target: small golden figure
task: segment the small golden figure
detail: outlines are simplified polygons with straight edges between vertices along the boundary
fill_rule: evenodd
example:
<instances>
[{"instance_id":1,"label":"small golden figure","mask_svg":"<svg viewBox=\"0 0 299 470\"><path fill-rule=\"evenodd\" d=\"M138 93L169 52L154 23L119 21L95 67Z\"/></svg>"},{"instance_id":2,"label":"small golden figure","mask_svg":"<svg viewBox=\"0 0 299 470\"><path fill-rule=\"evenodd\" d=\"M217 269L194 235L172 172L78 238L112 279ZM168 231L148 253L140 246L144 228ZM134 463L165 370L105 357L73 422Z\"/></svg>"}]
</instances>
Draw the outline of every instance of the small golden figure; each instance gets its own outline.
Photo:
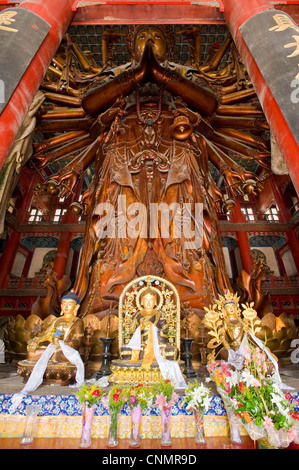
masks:
<instances>
[{"instance_id":1,"label":"small golden figure","mask_svg":"<svg viewBox=\"0 0 299 470\"><path fill-rule=\"evenodd\" d=\"M212 307L205 307L206 312L204 319L204 324L208 330L208 334L213 337L207 344L207 348L212 350L208 357L209 362L215 358L219 354L222 360L227 360L229 350L237 351L241 345L245 332L251 332L254 336L260 329L261 320L258 318L257 313L253 308L253 304L242 304L243 309L242 313L239 304L239 299L238 295L228 291L224 296L219 296L219 298Z\"/></svg>"}]
</instances>

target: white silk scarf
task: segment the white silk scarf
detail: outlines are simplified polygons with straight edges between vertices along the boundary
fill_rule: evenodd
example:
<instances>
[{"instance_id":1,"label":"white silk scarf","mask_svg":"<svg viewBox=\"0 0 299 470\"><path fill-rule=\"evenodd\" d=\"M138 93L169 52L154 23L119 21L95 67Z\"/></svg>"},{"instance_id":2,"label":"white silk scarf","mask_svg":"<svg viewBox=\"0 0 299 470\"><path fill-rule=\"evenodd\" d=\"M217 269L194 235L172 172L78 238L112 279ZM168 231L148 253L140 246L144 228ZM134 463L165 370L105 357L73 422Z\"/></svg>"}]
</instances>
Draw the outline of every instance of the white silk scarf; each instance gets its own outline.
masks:
<instances>
[{"instance_id":1,"label":"white silk scarf","mask_svg":"<svg viewBox=\"0 0 299 470\"><path fill-rule=\"evenodd\" d=\"M84 365L80 355L78 351L73 348L64 343L64 341L60 340L57 344L50 343L36 363L28 380L26 384L22 390L18 393L13 395L12 400L12 406L11 410L12 412L16 410L22 401L24 397L35 390L40 386L43 381L43 377L49 361L52 355L58 346L59 345L62 351L65 356L71 363L75 365L77 369L75 379L76 377L76 382L75 387L79 387L83 384L84 380Z\"/></svg>"},{"instance_id":2,"label":"white silk scarf","mask_svg":"<svg viewBox=\"0 0 299 470\"><path fill-rule=\"evenodd\" d=\"M171 361L164 358L161 354L159 349L158 334L157 335L158 330L156 326L151 323L152 327L154 352L156 360L158 364L162 375L164 379L170 379L174 385L176 389L181 389L186 388L187 385L185 381L179 365L176 361ZM133 335L130 341L126 346L131 349L141 349L141 333L140 326L138 326Z\"/></svg>"}]
</instances>

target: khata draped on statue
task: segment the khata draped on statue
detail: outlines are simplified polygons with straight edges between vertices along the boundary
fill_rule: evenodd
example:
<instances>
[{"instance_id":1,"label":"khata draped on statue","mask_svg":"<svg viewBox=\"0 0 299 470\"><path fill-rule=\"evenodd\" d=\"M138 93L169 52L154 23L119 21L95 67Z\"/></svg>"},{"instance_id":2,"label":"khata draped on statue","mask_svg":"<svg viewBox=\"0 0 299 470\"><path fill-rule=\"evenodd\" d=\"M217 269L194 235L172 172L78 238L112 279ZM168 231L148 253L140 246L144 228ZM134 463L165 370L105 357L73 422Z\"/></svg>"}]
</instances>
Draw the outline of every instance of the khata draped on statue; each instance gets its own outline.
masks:
<instances>
[{"instance_id":1,"label":"khata draped on statue","mask_svg":"<svg viewBox=\"0 0 299 470\"><path fill-rule=\"evenodd\" d=\"M225 201L211 174L209 165L213 164L227 181L232 193L240 194L240 187L249 179L255 183L260 180L233 160L224 150L230 147L232 151L260 159L267 154L263 143L254 140L257 149L248 148L242 131L238 131L240 142L216 132L212 122L219 108L219 101L208 81L193 68L169 62L173 37L168 26L139 26L131 34L129 44L133 62L113 69L107 68L96 77L93 84L83 88L82 109L86 116L84 124L91 122L88 132L88 145L62 170L51 177L64 186L61 195L67 194L75 185L82 172L94 161L94 173L92 183L81 200L86 216L86 228L77 276L73 288L81 300L80 315L105 311L113 301L117 302L124 286L138 276L155 274L168 280L176 286L182 302L188 302L191 308L201 309L230 287L221 244L217 211ZM46 156L34 155L36 164L44 165L52 159L50 151ZM187 245L197 232L201 235L200 245ZM158 214L153 227L152 210L153 206ZM245 127L251 125L244 116ZM53 130L57 124L46 124ZM60 126L72 125L61 121ZM217 117L219 123L223 117Z\"/></svg>"}]
</instances>

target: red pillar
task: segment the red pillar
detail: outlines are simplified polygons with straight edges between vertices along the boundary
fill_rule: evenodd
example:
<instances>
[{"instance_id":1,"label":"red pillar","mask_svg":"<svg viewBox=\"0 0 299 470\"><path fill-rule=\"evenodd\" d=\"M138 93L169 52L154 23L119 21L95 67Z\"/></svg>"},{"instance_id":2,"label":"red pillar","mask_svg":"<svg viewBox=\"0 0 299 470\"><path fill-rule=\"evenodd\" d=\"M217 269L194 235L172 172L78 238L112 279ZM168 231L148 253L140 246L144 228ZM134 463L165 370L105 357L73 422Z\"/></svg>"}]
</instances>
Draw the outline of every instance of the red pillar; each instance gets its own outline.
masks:
<instances>
[{"instance_id":1,"label":"red pillar","mask_svg":"<svg viewBox=\"0 0 299 470\"><path fill-rule=\"evenodd\" d=\"M18 247L20 239L22 235L20 232L13 230L10 235L5 245L3 254L1 258L0 281L0 288L3 288L5 280L11 271ZM18 214L17 219L19 223L23 223L27 222L28 211L30 207L33 195L33 191L40 177L39 173L36 172L33 176L31 172L26 175L27 169L22 174L22 178L27 177L26 193L22 196L21 202L18 209Z\"/></svg>"},{"instance_id":2,"label":"red pillar","mask_svg":"<svg viewBox=\"0 0 299 470\"><path fill-rule=\"evenodd\" d=\"M276 175L271 175L270 179L272 191L274 196L275 202L279 211L279 215L281 222L288 222L290 218L290 213L286 204L278 181ZM295 231L293 229L285 233L287 237L289 246L293 256L297 271L299 274L299 241Z\"/></svg>"},{"instance_id":3,"label":"red pillar","mask_svg":"<svg viewBox=\"0 0 299 470\"><path fill-rule=\"evenodd\" d=\"M281 275L281 276L285 276L287 275L283 261L281 257L280 252L279 250L276 250L275 253L276 258L278 263Z\"/></svg>"},{"instance_id":4,"label":"red pillar","mask_svg":"<svg viewBox=\"0 0 299 470\"><path fill-rule=\"evenodd\" d=\"M75 0L28 0L20 3L19 7L28 9L41 17L51 25L50 30L23 76L20 82L0 116L0 170L19 129L25 117L31 103L41 83L49 64L57 49L67 28L72 20L74 12L71 8Z\"/></svg>"},{"instance_id":5,"label":"red pillar","mask_svg":"<svg viewBox=\"0 0 299 470\"><path fill-rule=\"evenodd\" d=\"M62 232L59 239L59 243L55 259L53 270L57 275L57 279L61 279L65 273L66 268L69 255L69 251L70 249L73 236L73 233L69 232ZM65 216L64 223L77 223L78 216L74 215L69 209ZM75 194L70 198L69 204L78 200L79 196L81 192L83 180L82 182L82 178L78 183Z\"/></svg>"},{"instance_id":6,"label":"red pillar","mask_svg":"<svg viewBox=\"0 0 299 470\"><path fill-rule=\"evenodd\" d=\"M69 232L62 232L60 235L59 243L55 259L53 270L57 275L57 278L60 279L62 278L65 272L66 267L68 259L69 252L70 246L72 239L73 234Z\"/></svg>"},{"instance_id":7,"label":"red pillar","mask_svg":"<svg viewBox=\"0 0 299 470\"><path fill-rule=\"evenodd\" d=\"M248 233L245 231L236 232L236 237L238 244L242 266L242 268L250 275L252 270L253 264L253 260L252 256L248 237ZM241 208L239 201L235 197L235 207L230 214L233 222L237 223L241 223L245 225L247 223L245 215L242 213Z\"/></svg>"},{"instance_id":8,"label":"red pillar","mask_svg":"<svg viewBox=\"0 0 299 470\"><path fill-rule=\"evenodd\" d=\"M254 59L241 34L239 28L243 25L245 21L259 13L266 10L274 10L269 0L247 0L244 2L233 0L222 0L226 22L229 28L236 45L247 69L264 111L265 115L285 161L291 178L298 195L299 193L299 147L294 136L271 91Z\"/></svg>"},{"instance_id":9,"label":"red pillar","mask_svg":"<svg viewBox=\"0 0 299 470\"><path fill-rule=\"evenodd\" d=\"M27 277L29 270L30 266L33 256L33 251L29 251L27 255L27 256L22 272L22 277Z\"/></svg>"}]
</instances>

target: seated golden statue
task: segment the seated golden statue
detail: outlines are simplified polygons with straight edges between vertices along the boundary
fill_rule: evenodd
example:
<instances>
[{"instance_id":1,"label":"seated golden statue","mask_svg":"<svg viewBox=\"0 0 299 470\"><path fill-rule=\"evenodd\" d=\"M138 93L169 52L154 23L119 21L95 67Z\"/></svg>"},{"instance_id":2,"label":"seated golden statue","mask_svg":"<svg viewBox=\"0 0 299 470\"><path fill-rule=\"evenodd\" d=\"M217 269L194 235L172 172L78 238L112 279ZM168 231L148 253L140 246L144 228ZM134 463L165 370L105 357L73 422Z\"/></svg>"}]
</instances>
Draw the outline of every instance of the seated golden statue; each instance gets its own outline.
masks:
<instances>
[{"instance_id":1,"label":"seated golden statue","mask_svg":"<svg viewBox=\"0 0 299 470\"><path fill-rule=\"evenodd\" d=\"M166 280L155 276L148 275L134 280L125 288L120 298L119 307L119 353L120 359L113 361L111 366L112 374L109 379L112 382L136 382L153 383L159 380L169 372L170 377L172 373L170 369L174 368L178 378L183 382L184 381L179 368L181 363L179 359L180 349L180 302L178 294L174 286Z\"/></svg>"},{"instance_id":2,"label":"seated golden statue","mask_svg":"<svg viewBox=\"0 0 299 470\"><path fill-rule=\"evenodd\" d=\"M74 378L76 373L77 367L69 361L65 354L72 348L72 350L79 351L83 344L84 334L84 324L82 319L77 317L77 313L80 306L80 301L74 292L70 292L61 299L61 310L60 317L55 319L43 330L36 336L28 341L27 350L27 359L18 363L18 374L24 377L25 381L29 377L35 365L45 352L50 344L55 345L49 359L45 373L44 382L52 383L52 382L64 385L70 383Z\"/></svg>"}]
</instances>

